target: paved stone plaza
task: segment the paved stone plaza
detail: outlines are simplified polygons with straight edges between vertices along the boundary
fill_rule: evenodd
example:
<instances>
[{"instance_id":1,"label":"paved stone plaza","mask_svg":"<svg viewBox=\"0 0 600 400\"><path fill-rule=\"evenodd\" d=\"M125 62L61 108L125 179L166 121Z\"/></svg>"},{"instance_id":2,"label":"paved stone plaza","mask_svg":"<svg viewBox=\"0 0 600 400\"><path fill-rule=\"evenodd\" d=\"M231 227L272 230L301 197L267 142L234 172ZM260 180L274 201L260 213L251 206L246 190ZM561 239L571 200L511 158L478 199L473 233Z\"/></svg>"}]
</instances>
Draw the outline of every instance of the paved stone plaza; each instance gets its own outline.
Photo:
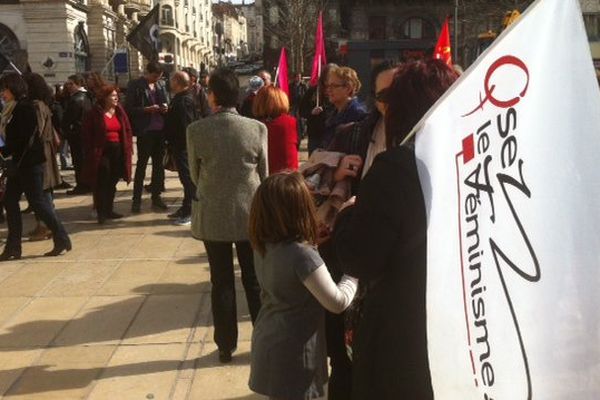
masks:
<instances>
[{"instance_id":1,"label":"paved stone plaza","mask_svg":"<svg viewBox=\"0 0 600 400\"><path fill-rule=\"evenodd\" d=\"M241 284L238 277L238 316L240 331L238 349L231 364L219 365L214 341L210 303L209 267L202 243L191 238L189 228L173 226L165 214L150 211L149 195L144 201L141 215L130 216L131 188L120 182L115 210L128 216L122 220L99 226L91 217L91 196L66 197L63 190L56 194L56 206L73 242L73 250L64 257L47 258L39 256L52 248L52 241L23 242L23 260L0 264L0 397L13 400L20 399L108 399L112 400L147 399L260 399L248 390L251 325ZM173 212L179 204L182 193L176 173L168 173L164 198ZM32 215L24 215L25 233L32 228L34 219ZM0 236L6 238L6 225L2 224Z\"/></svg>"}]
</instances>

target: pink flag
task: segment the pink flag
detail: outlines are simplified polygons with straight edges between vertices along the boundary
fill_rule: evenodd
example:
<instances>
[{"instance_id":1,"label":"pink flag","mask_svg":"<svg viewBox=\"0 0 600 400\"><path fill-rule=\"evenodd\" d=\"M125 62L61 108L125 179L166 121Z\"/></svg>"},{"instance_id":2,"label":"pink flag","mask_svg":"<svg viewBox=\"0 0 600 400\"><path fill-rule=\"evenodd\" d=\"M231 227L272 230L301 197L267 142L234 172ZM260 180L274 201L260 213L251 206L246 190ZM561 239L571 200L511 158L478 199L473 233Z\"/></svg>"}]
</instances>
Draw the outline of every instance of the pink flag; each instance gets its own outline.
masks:
<instances>
[{"instance_id":1,"label":"pink flag","mask_svg":"<svg viewBox=\"0 0 600 400\"><path fill-rule=\"evenodd\" d=\"M279 62L277 70L277 77L276 82L278 87L284 91L289 97L290 95L289 91L288 72L288 68L287 57L286 53L285 48L282 47L280 55Z\"/></svg>"},{"instance_id":2,"label":"pink flag","mask_svg":"<svg viewBox=\"0 0 600 400\"><path fill-rule=\"evenodd\" d=\"M318 22L317 29L315 37L315 53L311 75L310 86L316 86L321 73L322 67L324 65L327 63L326 57L324 37L323 29L323 25L322 12L320 12Z\"/></svg>"}]
</instances>

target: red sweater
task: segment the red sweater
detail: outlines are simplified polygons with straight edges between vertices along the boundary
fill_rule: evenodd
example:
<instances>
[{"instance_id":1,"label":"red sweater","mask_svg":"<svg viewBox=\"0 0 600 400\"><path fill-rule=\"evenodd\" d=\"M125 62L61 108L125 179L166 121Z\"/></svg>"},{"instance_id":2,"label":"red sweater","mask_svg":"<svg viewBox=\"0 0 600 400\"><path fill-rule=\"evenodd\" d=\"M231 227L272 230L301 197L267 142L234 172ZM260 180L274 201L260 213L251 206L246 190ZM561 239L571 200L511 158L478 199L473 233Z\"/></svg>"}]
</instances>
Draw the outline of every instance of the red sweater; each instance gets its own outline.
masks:
<instances>
[{"instance_id":1,"label":"red sweater","mask_svg":"<svg viewBox=\"0 0 600 400\"><path fill-rule=\"evenodd\" d=\"M284 114L272 120L268 120L264 122L268 129L268 152L269 174L273 174L285 170L298 170L298 153L297 146L298 142L297 123L296 119L288 114Z\"/></svg>"}]
</instances>

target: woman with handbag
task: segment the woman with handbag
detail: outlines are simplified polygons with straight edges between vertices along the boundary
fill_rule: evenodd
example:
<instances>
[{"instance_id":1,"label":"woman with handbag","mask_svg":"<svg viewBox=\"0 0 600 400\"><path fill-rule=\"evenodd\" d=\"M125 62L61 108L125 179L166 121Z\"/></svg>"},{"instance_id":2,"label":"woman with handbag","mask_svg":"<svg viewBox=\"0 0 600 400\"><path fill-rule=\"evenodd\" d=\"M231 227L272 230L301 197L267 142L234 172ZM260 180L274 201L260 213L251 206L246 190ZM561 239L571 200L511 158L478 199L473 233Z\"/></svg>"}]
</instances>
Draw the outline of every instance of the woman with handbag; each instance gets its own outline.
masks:
<instances>
[{"instance_id":1,"label":"woman with handbag","mask_svg":"<svg viewBox=\"0 0 600 400\"><path fill-rule=\"evenodd\" d=\"M33 102L36 111L37 123L40 128L39 132L42 142L46 161L44 165L44 180L43 189L51 204L53 204L53 189L59 185L62 181L56 157L60 143L57 133L54 128L53 117L50 107L53 101L52 90L41 75L34 73L28 73L24 78L28 88L27 95L28 99ZM52 238L52 232L41 220L39 216L35 215L37 225L32 231L28 233L29 241L38 241Z\"/></svg>"},{"instance_id":2,"label":"woman with handbag","mask_svg":"<svg viewBox=\"0 0 600 400\"><path fill-rule=\"evenodd\" d=\"M19 202L22 194L25 193L29 202L37 216L46 224L53 234L54 248L44 256L57 256L72 249L71 242L65 229L57 217L50 200L43 190L44 182L44 171L46 159L42 137L40 133L45 129L39 126L35 106L27 97L27 85L23 78L16 73L4 75L0 80L0 94L5 101L17 101L10 120L6 126L6 142L2 152L6 156L12 156L11 173L7 180L7 186L4 200L7 212L8 236L4 250L0 255L0 261L4 261L21 258L21 247L22 223Z\"/></svg>"},{"instance_id":3,"label":"woman with handbag","mask_svg":"<svg viewBox=\"0 0 600 400\"><path fill-rule=\"evenodd\" d=\"M94 202L96 207L98 223L103 224L107 220L118 219L124 216L114 211L114 200L118 181L123 178L128 184L131 180L132 156L132 132L130 122L124 110L119 104L117 87L108 85L96 90L96 104L84 119L82 132L83 152L85 156L85 163L83 167L83 180L93 188Z\"/></svg>"}]
</instances>

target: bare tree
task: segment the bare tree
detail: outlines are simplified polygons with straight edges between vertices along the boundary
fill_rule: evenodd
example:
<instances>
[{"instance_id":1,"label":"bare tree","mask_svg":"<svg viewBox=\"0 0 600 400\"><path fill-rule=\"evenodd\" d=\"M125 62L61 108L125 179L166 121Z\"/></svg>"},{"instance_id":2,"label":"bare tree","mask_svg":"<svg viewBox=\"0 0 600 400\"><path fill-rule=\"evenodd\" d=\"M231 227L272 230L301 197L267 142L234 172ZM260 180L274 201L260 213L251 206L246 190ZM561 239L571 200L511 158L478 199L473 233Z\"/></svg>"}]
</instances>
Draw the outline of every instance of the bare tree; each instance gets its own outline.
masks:
<instances>
[{"instance_id":1,"label":"bare tree","mask_svg":"<svg viewBox=\"0 0 600 400\"><path fill-rule=\"evenodd\" d=\"M263 0L263 21L265 32L265 46L271 46L269 42L274 36L279 47L286 47L288 52L289 66L292 71L304 71L307 57L314 53L314 42L309 39L314 38L319 10L326 10L329 0Z\"/></svg>"},{"instance_id":2,"label":"bare tree","mask_svg":"<svg viewBox=\"0 0 600 400\"><path fill-rule=\"evenodd\" d=\"M473 61L478 52L477 49L479 45L478 36L489 32L493 35L500 34L503 29L503 20L506 13L515 10L522 12L535 0L458 0L458 32L459 40L458 46L460 55L458 60L464 64L468 64Z\"/></svg>"}]
</instances>

